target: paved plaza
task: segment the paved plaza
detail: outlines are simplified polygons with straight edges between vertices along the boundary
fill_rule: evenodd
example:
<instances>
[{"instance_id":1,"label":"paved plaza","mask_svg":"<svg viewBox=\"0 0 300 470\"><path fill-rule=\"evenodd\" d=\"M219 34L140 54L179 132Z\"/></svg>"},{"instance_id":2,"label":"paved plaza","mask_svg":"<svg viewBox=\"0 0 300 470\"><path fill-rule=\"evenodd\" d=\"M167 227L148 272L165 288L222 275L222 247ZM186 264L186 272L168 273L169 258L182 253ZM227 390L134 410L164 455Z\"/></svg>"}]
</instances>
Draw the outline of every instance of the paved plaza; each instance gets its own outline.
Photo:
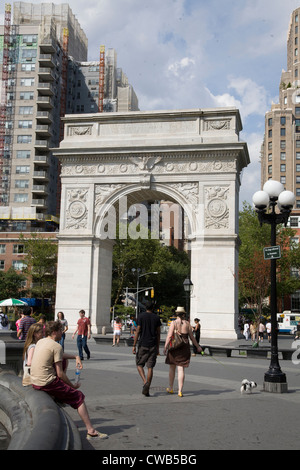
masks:
<instances>
[{"instance_id":1,"label":"paved plaza","mask_svg":"<svg viewBox=\"0 0 300 470\"><path fill-rule=\"evenodd\" d=\"M110 436L107 440L90 442L85 439L85 430L75 410L67 409L80 431L84 450L112 451L118 451L117 455L121 455L122 451L139 450L150 452L187 450L262 450L269 449L293 450L299 448L297 414L300 403L300 365L295 365L290 361L280 361L281 366L287 377L289 392L285 394L270 394L262 390L264 374L269 369L270 359L252 359L241 356L231 358L203 356L192 357L190 366L186 371L183 399L177 396L176 389L174 395L168 395L165 390L168 385L168 370L162 348L154 372L154 377L149 398L142 395L142 382L135 367L135 358L130 347L121 346L117 348L107 344L98 344L92 338L88 343L91 350L91 359L83 362L84 368L81 375L81 389L86 396L86 401L93 424L98 429ZM258 386L252 394L242 395L240 391L241 382L244 378L258 382ZM66 352L76 352L76 342L68 337L65 347ZM290 336L280 340L286 349L294 342ZM68 375L72 380L75 365L72 361L68 370ZM218 340L207 340L206 344L216 344ZM240 340L235 343L245 343Z\"/></svg>"}]
</instances>

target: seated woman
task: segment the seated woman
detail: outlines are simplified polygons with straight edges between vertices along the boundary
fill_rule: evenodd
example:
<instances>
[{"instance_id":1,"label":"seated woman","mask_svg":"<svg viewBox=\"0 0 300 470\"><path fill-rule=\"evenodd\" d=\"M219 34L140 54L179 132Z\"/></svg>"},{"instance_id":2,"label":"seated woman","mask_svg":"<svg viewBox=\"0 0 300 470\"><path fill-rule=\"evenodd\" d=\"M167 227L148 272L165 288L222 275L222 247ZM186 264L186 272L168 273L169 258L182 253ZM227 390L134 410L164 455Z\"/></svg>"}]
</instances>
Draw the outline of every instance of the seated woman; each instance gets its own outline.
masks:
<instances>
[{"instance_id":1,"label":"seated woman","mask_svg":"<svg viewBox=\"0 0 300 470\"><path fill-rule=\"evenodd\" d=\"M31 325L28 331L27 337L25 341L23 352L23 374L22 385L25 386L31 385L30 369L35 348L37 342L44 337L44 328L43 324L39 323L34 323L36 324Z\"/></svg>"}]
</instances>

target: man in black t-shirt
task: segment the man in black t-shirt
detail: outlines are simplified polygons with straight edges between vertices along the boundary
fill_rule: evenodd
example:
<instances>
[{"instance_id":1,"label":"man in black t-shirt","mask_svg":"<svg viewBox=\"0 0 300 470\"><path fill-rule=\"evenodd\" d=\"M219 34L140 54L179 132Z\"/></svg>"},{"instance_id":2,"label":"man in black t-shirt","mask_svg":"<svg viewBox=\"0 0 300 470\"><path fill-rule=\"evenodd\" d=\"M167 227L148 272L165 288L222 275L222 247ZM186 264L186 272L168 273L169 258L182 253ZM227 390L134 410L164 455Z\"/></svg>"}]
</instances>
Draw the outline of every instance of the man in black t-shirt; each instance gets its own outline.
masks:
<instances>
[{"instance_id":1,"label":"man in black t-shirt","mask_svg":"<svg viewBox=\"0 0 300 470\"><path fill-rule=\"evenodd\" d=\"M133 348L133 354L136 354L136 360L137 369L144 383L142 392L145 396L149 396L149 391L153 375L153 369L156 363L156 359L159 352L161 322L159 317L153 312L154 308L154 304L150 303L146 305L146 312L140 314L137 321L137 328L135 334ZM148 368L147 379L144 370L145 364ZM138 340L138 352L136 353L136 346Z\"/></svg>"}]
</instances>

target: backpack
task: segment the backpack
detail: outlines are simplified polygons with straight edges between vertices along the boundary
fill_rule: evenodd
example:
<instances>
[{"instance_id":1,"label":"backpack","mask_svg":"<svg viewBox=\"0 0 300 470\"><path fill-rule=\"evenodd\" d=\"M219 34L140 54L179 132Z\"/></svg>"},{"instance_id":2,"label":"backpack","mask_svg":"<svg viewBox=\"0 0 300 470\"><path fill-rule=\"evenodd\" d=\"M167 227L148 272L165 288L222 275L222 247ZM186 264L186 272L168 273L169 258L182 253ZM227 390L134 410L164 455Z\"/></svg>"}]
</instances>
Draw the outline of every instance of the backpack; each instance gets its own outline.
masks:
<instances>
[{"instance_id":1,"label":"backpack","mask_svg":"<svg viewBox=\"0 0 300 470\"><path fill-rule=\"evenodd\" d=\"M8 319L6 315L2 314L0 314L1 316L1 323L2 327L7 327L9 322L8 323Z\"/></svg>"}]
</instances>

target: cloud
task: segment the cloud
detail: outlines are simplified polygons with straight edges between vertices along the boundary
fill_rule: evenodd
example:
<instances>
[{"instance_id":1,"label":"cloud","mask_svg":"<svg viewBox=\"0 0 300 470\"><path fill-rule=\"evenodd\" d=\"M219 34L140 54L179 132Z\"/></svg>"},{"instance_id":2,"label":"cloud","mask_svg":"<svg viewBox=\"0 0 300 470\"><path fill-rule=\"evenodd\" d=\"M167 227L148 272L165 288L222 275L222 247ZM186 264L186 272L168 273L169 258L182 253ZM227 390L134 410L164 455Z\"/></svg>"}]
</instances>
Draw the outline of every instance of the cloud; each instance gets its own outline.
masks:
<instances>
[{"instance_id":1,"label":"cloud","mask_svg":"<svg viewBox=\"0 0 300 470\"><path fill-rule=\"evenodd\" d=\"M251 115L255 115L264 116L269 105L268 94L267 90L262 86L259 85L249 78L237 77L230 77L227 88L233 90L234 94L225 93L221 95L214 95L211 91L207 89L210 96L216 106L235 106L239 108L243 119L246 120Z\"/></svg>"}]
</instances>

